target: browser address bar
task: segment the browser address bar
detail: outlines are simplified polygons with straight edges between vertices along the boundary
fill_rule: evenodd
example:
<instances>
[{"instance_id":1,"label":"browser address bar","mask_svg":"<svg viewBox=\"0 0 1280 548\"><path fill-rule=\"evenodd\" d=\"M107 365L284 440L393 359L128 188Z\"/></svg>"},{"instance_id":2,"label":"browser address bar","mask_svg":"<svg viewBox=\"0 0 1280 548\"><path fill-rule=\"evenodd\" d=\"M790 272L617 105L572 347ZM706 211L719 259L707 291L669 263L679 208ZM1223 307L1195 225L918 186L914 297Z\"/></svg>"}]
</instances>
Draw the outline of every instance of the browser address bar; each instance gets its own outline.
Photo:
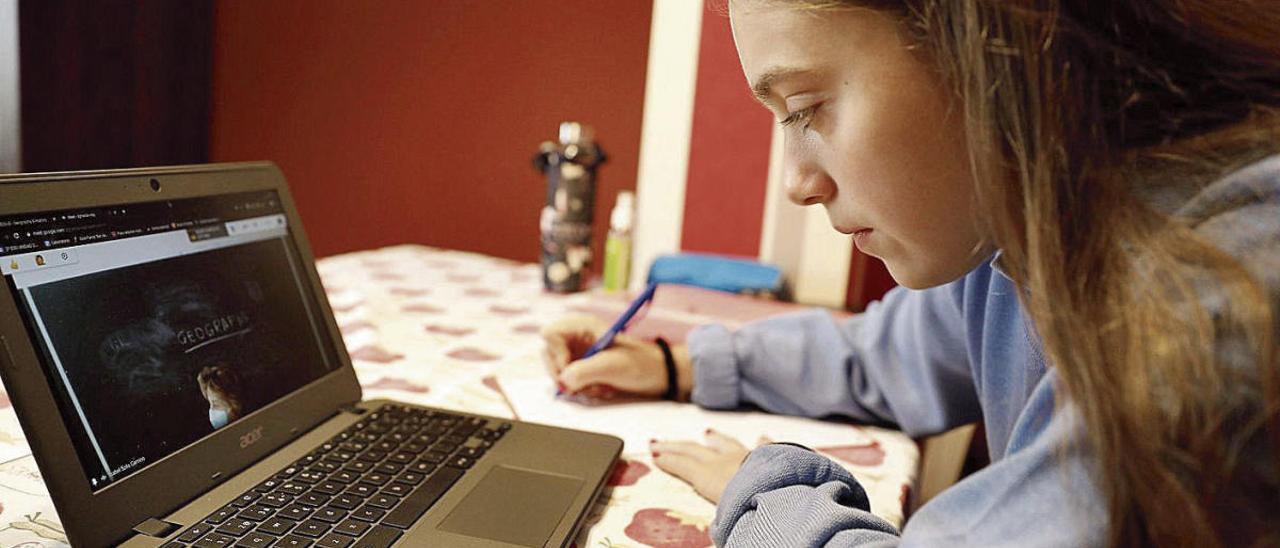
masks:
<instances>
[{"instance_id":1,"label":"browser address bar","mask_svg":"<svg viewBox=\"0 0 1280 548\"><path fill-rule=\"evenodd\" d=\"M286 227L286 217L282 214L272 215L227 222L225 224L228 235L233 236L263 231L280 229Z\"/></svg>"}]
</instances>

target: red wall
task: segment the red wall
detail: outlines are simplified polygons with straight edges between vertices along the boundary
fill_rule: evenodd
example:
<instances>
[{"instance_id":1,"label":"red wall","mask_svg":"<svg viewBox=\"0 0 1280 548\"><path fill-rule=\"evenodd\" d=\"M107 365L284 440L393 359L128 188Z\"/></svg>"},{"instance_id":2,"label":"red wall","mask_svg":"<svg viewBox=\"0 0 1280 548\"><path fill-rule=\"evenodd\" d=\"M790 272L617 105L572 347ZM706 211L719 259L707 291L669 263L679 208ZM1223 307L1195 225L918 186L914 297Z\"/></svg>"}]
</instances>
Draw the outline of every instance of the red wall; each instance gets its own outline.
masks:
<instances>
[{"instance_id":1,"label":"red wall","mask_svg":"<svg viewBox=\"0 0 1280 548\"><path fill-rule=\"evenodd\" d=\"M573 119L592 125L612 160L602 168L597 205L597 259L616 191L635 187L651 8L651 0L522 0L518 2L369 2L281 0L226 0L216 3L211 158L215 161L268 159L278 163L289 180L317 256L410 242L536 261L538 212L544 196L544 180L529 163L540 141L555 138L559 121Z\"/></svg>"},{"instance_id":2,"label":"red wall","mask_svg":"<svg viewBox=\"0 0 1280 548\"><path fill-rule=\"evenodd\" d=\"M758 256L767 183L773 116L751 96L738 59L728 19L723 10L707 9L703 16L697 75L681 246L683 250L754 257Z\"/></svg>"}]
</instances>

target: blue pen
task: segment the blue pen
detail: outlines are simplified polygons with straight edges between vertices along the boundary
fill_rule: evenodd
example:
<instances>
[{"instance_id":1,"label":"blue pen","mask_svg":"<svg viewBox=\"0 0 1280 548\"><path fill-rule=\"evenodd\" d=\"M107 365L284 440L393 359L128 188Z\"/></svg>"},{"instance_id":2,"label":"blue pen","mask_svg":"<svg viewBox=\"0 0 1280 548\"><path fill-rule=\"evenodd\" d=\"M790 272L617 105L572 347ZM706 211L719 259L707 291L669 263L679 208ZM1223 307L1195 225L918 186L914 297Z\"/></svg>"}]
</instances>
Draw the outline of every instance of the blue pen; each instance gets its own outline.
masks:
<instances>
[{"instance_id":1,"label":"blue pen","mask_svg":"<svg viewBox=\"0 0 1280 548\"><path fill-rule=\"evenodd\" d=\"M644 304L653 298L658 284L652 282L630 305L627 309L618 319L585 353L581 359L588 358L612 345L614 337L626 329L627 325Z\"/></svg>"},{"instance_id":2,"label":"blue pen","mask_svg":"<svg viewBox=\"0 0 1280 548\"><path fill-rule=\"evenodd\" d=\"M627 325L647 301L653 300L658 284L652 282L629 306L626 310L615 322L584 354L581 359L586 359L606 349L611 346L615 337L626 329ZM558 389L557 395L562 395L563 391Z\"/></svg>"}]
</instances>

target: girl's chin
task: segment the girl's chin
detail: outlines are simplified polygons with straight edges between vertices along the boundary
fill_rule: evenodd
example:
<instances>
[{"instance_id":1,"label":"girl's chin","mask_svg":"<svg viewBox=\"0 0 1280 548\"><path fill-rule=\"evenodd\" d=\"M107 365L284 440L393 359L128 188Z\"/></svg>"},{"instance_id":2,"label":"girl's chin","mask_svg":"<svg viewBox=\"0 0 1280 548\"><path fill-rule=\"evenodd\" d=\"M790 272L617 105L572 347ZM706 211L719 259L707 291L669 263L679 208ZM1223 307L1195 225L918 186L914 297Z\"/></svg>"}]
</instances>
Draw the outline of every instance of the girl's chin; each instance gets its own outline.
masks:
<instances>
[{"instance_id":1,"label":"girl's chin","mask_svg":"<svg viewBox=\"0 0 1280 548\"><path fill-rule=\"evenodd\" d=\"M953 281L956 277L939 272L935 269L928 268L920 264L913 264L908 261L897 260L892 256L887 257L877 257L884 262L890 275L897 284L911 289L920 290L938 286Z\"/></svg>"}]
</instances>

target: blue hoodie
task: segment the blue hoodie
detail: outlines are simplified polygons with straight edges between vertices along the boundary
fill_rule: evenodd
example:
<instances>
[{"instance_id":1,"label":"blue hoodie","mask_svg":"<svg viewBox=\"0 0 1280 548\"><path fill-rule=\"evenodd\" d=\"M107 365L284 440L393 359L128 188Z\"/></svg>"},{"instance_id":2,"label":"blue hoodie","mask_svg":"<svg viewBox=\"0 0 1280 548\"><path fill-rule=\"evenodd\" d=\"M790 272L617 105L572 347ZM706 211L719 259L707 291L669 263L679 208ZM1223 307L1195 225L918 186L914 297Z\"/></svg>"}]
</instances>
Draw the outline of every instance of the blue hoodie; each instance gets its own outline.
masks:
<instances>
[{"instance_id":1,"label":"blue hoodie","mask_svg":"<svg viewBox=\"0 0 1280 548\"><path fill-rule=\"evenodd\" d=\"M864 313L840 323L822 309L767 319L731 333L719 325L702 326L690 335L689 346L695 365L694 402L707 408L730 409L749 403L775 413L816 417L841 416L865 422L894 424L911 436L924 436L983 420L992 464L940 494L914 514L901 532L869 511L869 502L858 481L839 465L818 454L790 445L769 445L754 450L724 491L711 530L713 540L720 546L1093 546L1105 544L1108 532L1106 501L1101 497L1094 463L1082 439L1079 412L1069 404L1055 411L1056 371L1047 367L1028 317L1019 303L1015 284L998 269L995 257L953 283L925 290L894 289ZM1280 310L1280 156L1273 156L1211 184L1184 202L1176 214L1242 264L1268 288L1276 310Z\"/></svg>"}]
</instances>

